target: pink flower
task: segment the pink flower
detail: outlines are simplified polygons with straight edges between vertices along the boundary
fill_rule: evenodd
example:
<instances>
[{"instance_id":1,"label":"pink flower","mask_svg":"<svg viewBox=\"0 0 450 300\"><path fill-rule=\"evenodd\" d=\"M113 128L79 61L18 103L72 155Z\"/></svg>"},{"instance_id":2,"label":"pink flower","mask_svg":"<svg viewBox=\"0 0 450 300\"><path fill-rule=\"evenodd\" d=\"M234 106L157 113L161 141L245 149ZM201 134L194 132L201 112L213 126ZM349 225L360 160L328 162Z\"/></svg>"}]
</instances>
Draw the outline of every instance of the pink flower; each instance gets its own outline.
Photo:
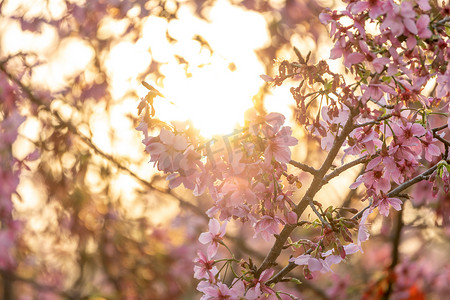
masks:
<instances>
[{"instance_id":1,"label":"pink flower","mask_svg":"<svg viewBox=\"0 0 450 300\"><path fill-rule=\"evenodd\" d=\"M344 64L346 67L350 67L352 65L360 63L364 61L365 59L365 55L361 53L357 52L354 52L346 56L344 54Z\"/></svg>"},{"instance_id":2,"label":"pink flower","mask_svg":"<svg viewBox=\"0 0 450 300\"><path fill-rule=\"evenodd\" d=\"M411 76L412 72L408 67L407 69L407 65L403 58L403 55L399 55L395 47L391 47L388 51L391 56L391 61L388 67L386 75L389 76L394 76L399 70L409 77ZM392 43L392 39L395 39L392 36L391 41Z\"/></svg>"},{"instance_id":3,"label":"pink flower","mask_svg":"<svg viewBox=\"0 0 450 300\"><path fill-rule=\"evenodd\" d=\"M264 117L264 121L267 123L265 124L270 126L264 126L265 132L265 136L270 137L277 133L285 122L285 118L283 114L273 112L271 113L270 113Z\"/></svg>"},{"instance_id":4,"label":"pink flower","mask_svg":"<svg viewBox=\"0 0 450 300\"><path fill-rule=\"evenodd\" d=\"M359 223L358 235L358 239L357 244L361 252L363 252L362 250L361 243L368 240L370 235L368 231L367 220L368 216L372 213L373 209L369 208L364 211Z\"/></svg>"},{"instance_id":5,"label":"pink flower","mask_svg":"<svg viewBox=\"0 0 450 300\"><path fill-rule=\"evenodd\" d=\"M233 291L230 290L228 286L220 282L216 283L218 284L211 284L205 287L201 287L200 291L204 293L205 295L201 297L201 300L213 300L237 299L237 295L235 295ZM204 282L206 281L201 281Z\"/></svg>"},{"instance_id":6,"label":"pink flower","mask_svg":"<svg viewBox=\"0 0 450 300\"><path fill-rule=\"evenodd\" d=\"M377 73L381 73L386 65L390 62L390 59L387 57L377 57L379 58L375 58L372 62L372 64L374 68Z\"/></svg>"},{"instance_id":7,"label":"pink flower","mask_svg":"<svg viewBox=\"0 0 450 300\"><path fill-rule=\"evenodd\" d=\"M265 282L269 280L275 271L272 269L268 269L264 271L263 271L258 279L254 279L251 283L255 285L247 291L246 295L246 299L261 299L258 297L265 295L273 295L274 291L269 287L265 285Z\"/></svg>"},{"instance_id":8,"label":"pink flower","mask_svg":"<svg viewBox=\"0 0 450 300\"><path fill-rule=\"evenodd\" d=\"M330 36L333 36L336 32L336 30L338 26L340 27L342 26L338 21L340 17L341 16L338 16L336 11L332 11L328 8L325 8L325 12L320 13L319 15L319 19L322 24L326 25L329 23L331 23L330 34Z\"/></svg>"},{"instance_id":9,"label":"pink flower","mask_svg":"<svg viewBox=\"0 0 450 300\"><path fill-rule=\"evenodd\" d=\"M257 204L258 200L255 194L250 187L249 181L247 178L236 176L227 178L222 188L222 192L227 195L229 195L229 205L233 207L237 207L245 203L252 204Z\"/></svg>"},{"instance_id":10,"label":"pink flower","mask_svg":"<svg viewBox=\"0 0 450 300\"><path fill-rule=\"evenodd\" d=\"M308 254L305 254L301 255L296 258L291 258L290 261L291 261L298 265L303 265L308 266L309 270L313 272L315 271L319 271L322 273L332 272L331 268L331 265L340 263L342 260L341 256L335 255L329 255L323 259L320 259L312 257Z\"/></svg>"},{"instance_id":11,"label":"pink flower","mask_svg":"<svg viewBox=\"0 0 450 300\"><path fill-rule=\"evenodd\" d=\"M427 11L431 9L431 5L430 7L429 2L428 0L416 0L416 2L423 11Z\"/></svg>"},{"instance_id":12,"label":"pink flower","mask_svg":"<svg viewBox=\"0 0 450 300\"><path fill-rule=\"evenodd\" d=\"M346 40L347 39L343 36L336 41L335 46L331 49L330 54L330 59L336 59L342 56L344 57L344 65L348 68L355 64L362 63L365 59L365 54L357 52L353 52L351 46L351 42ZM348 30L347 35L351 36L350 39L352 39L353 34Z\"/></svg>"},{"instance_id":13,"label":"pink flower","mask_svg":"<svg viewBox=\"0 0 450 300\"><path fill-rule=\"evenodd\" d=\"M378 205L379 210L380 214L386 217L389 215L389 210L391 206L396 210L399 211L401 208L402 201L400 199L394 198L390 198L383 194L381 198L378 199L374 205L376 206Z\"/></svg>"},{"instance_id":14,"label":"pink flower","mask_svg":"<svg viewBox=\"0 0 450 300\"><path fill-rule=\"evenodd\" d=\"M373 189L377 195L381 191L387 193L391 186L389 179L385 178L384 173L384 169L382 166L378 166L373 169L359 176L355 182L349 187L352 189L356 188L363 182L367 189Z\"/></svg>"},{"instance_id":15,"label":"pink flower","mask_svg":"<svg viewBox=\"0 0 450 300\"><path fill-rule=\"evenodd\" d=\"M411 194L411 200L414 205L415 206L419 206L425 204L431 203L436 200L436 195L433 195L433 182L431 182L427 180L424 180L414 185L413 190Z\"/></svg>"},{"instance_id":16,"label":"pink flower","mask_svg":"<svg viewBox=\"0 0 450 300\"><path fill-rule=\"evenodd\" d=\"M280 221L273 217L265 215L256 223L254 227L255 232L254 239L259 233L263 238L264 240L269 241L271 236L280 232Z\"/></svg>"},{"instance_id":17,"label":"pink flower","mask_svg":"<svg viewBox=\"0 0 450 300\"><path fill-rule=\"evenodd\" d=\"M418 31L418 36L422 39L427 39L431 37L432 33L428 28L430 20L430 18L428 15L424 14L420 16L416 23Z\"/></svg>"},{"instance_id":18,"label":"pink flower","mask_svg":"<svg viewBox=\"0 0 450 300\"><path fill-rule=\"evenodd\" d=\"M397 144L401 144L404 146L420 146L420 141L417 136L423 136L426 132L425 128L420 124L408 122L406 125L402 124L398 125L399 124L393 124L392 128L397 139Z\"/></svg>"},{"instance_id":19,"label":"pink flower","mask_svg":"<svg viewBox=\"0 0 450 300\"><path fill-rule=\"evenodd\" d=\"M291 152L288 146L295 146L298 142L296 138L292 137L292 131L290 127L286 126L283 127L273 136L268 135L267 137L269 138L267 146L264 153L265 159L270 162L272 157L274 157L276 161L283 163L288 163L291 158Z\"/></svg>"},{"instance_id":20,"label":"pink flower","mask_svg":"<svg viewBox=\"0 0 450 300\"><path fill-rule=\"evenodd\" d=\"M364 101L371 99L376 102L380 100L383 97L384 93L388 93L392 95L396 95L396 93L394 89L389 85L384 83L373 83L371 82L368 86L363 84L361 87L364 92L361 98Z\"/></svg>"},{"instance_id":21,"label":"pink flower","mask_svg":"<svg viewBox=\"0 0 450 300\"><path fill-rule=\"evenodd\" d=\"M437 141L437 139L433 138L433 135L431 131L427 131L425 135L425 140L426 141L422 140L421 141L423 145L424 153L424 157L427 161L431 162L434 156L435 157L439 157L441 154L439 147L432 143L438 142Z\"/></svg>"},{"instance_id":22,"label":"pink flower","mask_svg":"<svg viewBox=\"0 0 450 300\"><path fill-rule=\"evenodd\" d=\"M144 142L146 145L146 150L151 156L151 162L157 162L158 170L166 172L171 172L179 170L179 164L183 156L182 152L187 148L187 141L185 137L180 135L176 135L172 132L162 128L159 137L150 137L145 139Z\"/></svg>"},{"instance_id":23,"label":"pink flower","mask_svg":"<svg viewBox=\"0 0 450 300\"><path fill-rule=\"evenodd\" d=\"M384 20L380 28L382 30L388 29L397 37L405 33L405 29L406 30L413 34L417 34L418 32L415 22L415 18L416 14L411 3L406 1L403 1L400 6L395 3L391 0L386 1L385 9L387 10L387 15Z\"/></svg>"},{"instance_id":24,"label":"pink flower","mask_svg":"<svg viewBox=\"0 0 450 300\"><path fill-rule=\"evenodd\" d=\"M367 9L369 13L369 17L373 19L375 19L381 15L385 13L384 4L386 2L379 0L371 0L367 1L360 1L354 2L354 3L351 7L351 11L353 14L357 14Z\"/></svg>"},{"instance_id":25,"label":"pink flower","mask_svg":"<svg viewBox=\"0 0 450 300\"><path fill-rule=\"evenodd\" d=\"M384 166L384 176L388 179L395 181L396 183L400 183L401 179L402 178L401 173L393 157L388 153L386 149L383 149L380 154L380 155L376 157L367 164L366 170L371 170L382 163L382 166Z\"/></svg>"},{"instance_id":26,"label":"pink flower","mask_svg":"<svg viewBox=\"0 0 450 300\"><path fill-rule=\"evenodd\" d=\"M353 131L349 136L348 143L350 147L343 151L347 154L354 155L358 155L365 151L369 154L375 154L377 148L381 147L382 143L379 139L379 134L370 127L362 128L360 127Z\"/></svg>"},{"instance_id":27,"label":"pink flower","mask_svg":"<svg viewBox=\"0 0 450 300\"><path fill-rule=\"evenodd\" d=\"M173 189L178 186L182 183L187 188L193 190L198 186L197 179L201 176L200 169L204 166L200 160L200 155L192 149L188 148L182 155L178 165L178 172L170 174L167 178L169 182L169 188Z\"/></svg>"},{"instance_id":28,"label":"pink flower","mask_svg":"<svg viewBox=\"0 0 450 300\"><path fill-rule=\"evenodd\" d=\"M199 237L199 241L203 244L210 244L208 245L207 254L209 258L211 258L215 256L217 252L219 243L223 240L222 239L226 232L226 228L227 222L224 222L221 226L218 220L214 219L210 219L209 224L209 231L207 232L201 233Z\"/></svg>"},{"instance_id":29,"label":"pink flower","mask_svg":"<svg viewBox=\"0 0 450 300\"><path fill-rule=\"evenodd\" d=\"M447 71L443 74L439 73L437 75L437 81L436 96L439 98L444 98L448 96L450 91L450 63L447 67ZM449 127L450 129L450 124Z\"/></svg>"},{"instance_id":30,"label":"pink flower","mask_svg":"<svg viewBox=\"0 0 450 300\"><path fill-rule=\"evenodd\" d=\"M194 278L199 279L208 279L210 282L218 272L218 271L217 267L213 266L214 264L214 260L209 259L209 258L202 253L203 252L198 251L197 253L198 257L194 260L195 267L194 265Z\"/></svg>"},{"instance_id":31,"label":"pink flower","mask_svg":"<svg viewBox=\"0 0 450 300\"><path fill-rule=\"evenodd\" d=\"M321 148L326 151L332 150L331 149L334 143L335 137L331 132L327 132L326 136L321 139Z\"/></svg>"}]
</instances>

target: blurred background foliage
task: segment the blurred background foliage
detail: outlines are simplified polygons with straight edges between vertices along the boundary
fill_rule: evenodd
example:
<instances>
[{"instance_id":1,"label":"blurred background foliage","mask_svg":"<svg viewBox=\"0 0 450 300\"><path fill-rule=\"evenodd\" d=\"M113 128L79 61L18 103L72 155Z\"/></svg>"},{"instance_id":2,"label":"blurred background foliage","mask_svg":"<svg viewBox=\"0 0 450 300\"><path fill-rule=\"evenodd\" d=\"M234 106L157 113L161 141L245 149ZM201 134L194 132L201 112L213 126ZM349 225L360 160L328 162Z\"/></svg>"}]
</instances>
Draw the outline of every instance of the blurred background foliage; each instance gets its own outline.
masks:
<instances>
[{"instance_id":1,"label":"blurred background foliage","mask_svg":"<svg viewBox=\"0 0 450 300\"><path fill-rule=\"evenodd\" d=\"M0 2L0 57L2 68L0 75L0 119L7 117L13 103L26 118L19 128L20 133L10 150L14 158L20 161L38 148L41 157L28 163L29 170L22 172L17 192L13 196L13 219L18 221L21 234L13 246L0 236L0 249L11 261L1 261L1 299L198 299L192 271L199 233L206 230L207 219L204 213L211 203L207 196L196 198L181 188L169 190L165 181L148 163L137 127L137 104L146 91L140 81L145 80L159 89L166 98L154 104L159 118L167 121L191 119L205 137L232 132L234 125L242 121L244 111L254 105L259 111L278 111L292 116L290 86L272 89L259 78L260 74L273 75L278 61L296 57L291 48L295 46L303 53L312 52L311 59L327 58L330 44L325 26L319 24L318 15L324 7L333 7L337 4L328 0L221 1L71 0L5 0ZM390 256L389 245L382 242L390 239L389 229L396 219L374 220L375 242L381 244L366 254L372 262L355 272L358 258L341 268L348 268L344 276L333 275L298 286L305 299L358 298L365 291L369 294L367 282L372 282L373 290L383 281L384 268L389 265ZM416 226L430 227L426 209L411 222L410 237L421 245L434 241L437 263L448 248L448 238L441 238L433 231L415 231ZM269 246L257 239L248 246L247 229L235 226L228 236L238 257L260 259ZM328 203L357 202L358 195L345 189L358 174L350 174L321 194ZM297 128L296 135L301 141L295 159L314 166L322 154L317 144ZM406 252L421 253L424 248L410 249ZM2 227L7 222L2 216ZM330 190L336 198L330 199Z\"/></svg>"}]
</instances>

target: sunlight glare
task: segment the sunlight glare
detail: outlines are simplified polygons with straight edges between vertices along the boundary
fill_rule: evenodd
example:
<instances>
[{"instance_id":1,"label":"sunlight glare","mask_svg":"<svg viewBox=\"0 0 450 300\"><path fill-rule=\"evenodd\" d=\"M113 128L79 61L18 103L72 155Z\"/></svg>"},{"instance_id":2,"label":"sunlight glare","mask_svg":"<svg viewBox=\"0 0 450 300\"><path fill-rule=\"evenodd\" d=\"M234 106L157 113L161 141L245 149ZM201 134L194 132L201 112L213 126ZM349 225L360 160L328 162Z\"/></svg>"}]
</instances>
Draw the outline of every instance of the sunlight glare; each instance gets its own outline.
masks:
<instances>
[{"instance_id":1,"label":"sunlight glare","mask_svg":"<svg viewBox=\"0 0 450 300\"><path fill-rule=\"evenodd\" d=\"M178 19L167 23L154 17L149 19L144 29L144 39L152 38L152 56L156 61L166 63L161 66L160 71L166 76L163 81L163 87L155 85L164 94L167 99L157 99L155 104L158 117L165 121L174 120L192 120L203 136L210 137L216 134L226 134L231 133L237 124L242 124L245 111L252 106L252 97L257 94L260 87L264 83L258 76L266 71L254 52L258 48L263 47L269 40L264 18L260 15L232 6L228 1L218 1L209 12L210 23L192 16L187 9L180 9ZM204 45L194 39L196 35L202 36L213 49L213 53ZM165 31L166 25L170 35L176 40L172 45L166 41ZM181 63L173 58L176 56L184 58L188 63ZM163 43L156 45L158 38ZM172 106L168 101L174 102Z\"/></svg>"}]
</instances>

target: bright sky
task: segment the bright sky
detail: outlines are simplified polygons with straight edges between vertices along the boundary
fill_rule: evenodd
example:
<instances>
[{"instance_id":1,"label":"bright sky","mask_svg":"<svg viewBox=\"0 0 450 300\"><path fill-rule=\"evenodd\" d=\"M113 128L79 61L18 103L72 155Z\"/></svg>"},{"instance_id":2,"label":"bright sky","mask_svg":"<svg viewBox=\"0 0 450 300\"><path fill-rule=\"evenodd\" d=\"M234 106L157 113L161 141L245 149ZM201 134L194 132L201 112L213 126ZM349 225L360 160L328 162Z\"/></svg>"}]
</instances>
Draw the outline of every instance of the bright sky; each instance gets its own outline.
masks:
<instances>
[{"instance_id":1,"label":"bright sky","mask_svg":"<svg viewBox=\"0 0 450 300\"><path fill-rule=\"evenodd\" d=\"M167 24L166 20L155 17L149 17L145 26L142 40L138 42L151 46L154 61L168 64L162 66L161 71L166 77L160 90L174 105L163 99L157 105L157 115L165 120L175 119L180 120L191 119L201 131L202 135L209 136L216 134L226 134L232 131L236 124L243 121L243 112L252 106L252 96L256 94L263 83L259 77L264 71L264 67L259 61L253 50L262 47L268 40L264 18L256 13L244 11L230 5L226 0L219 0L209 13L210 23L193 16L188 7L182 7L179 13L179 20L174 20ZM214 51L212 55L209 50L193 39L195 35L201 35L209 44ZM181 65L175 60L174 55L182 56L189 62L189 66ZM167 27L170 35L178 41L173 45L168 44L165 33ZM145 95L146 90L140 86L139 95ZM186 72L191 73L190 77L186 77ZM235 68L228 68L234 64Z\"/></svg>"}]
</instances>

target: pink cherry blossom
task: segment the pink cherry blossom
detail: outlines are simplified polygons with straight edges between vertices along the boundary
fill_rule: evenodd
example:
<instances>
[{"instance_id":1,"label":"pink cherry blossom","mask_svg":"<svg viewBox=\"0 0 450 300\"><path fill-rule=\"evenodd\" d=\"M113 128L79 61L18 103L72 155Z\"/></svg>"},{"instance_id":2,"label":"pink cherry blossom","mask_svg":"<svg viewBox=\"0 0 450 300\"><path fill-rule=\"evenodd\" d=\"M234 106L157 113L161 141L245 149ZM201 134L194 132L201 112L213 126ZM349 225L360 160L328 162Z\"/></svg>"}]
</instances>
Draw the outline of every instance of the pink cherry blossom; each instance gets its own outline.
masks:
<instances>
[{"instance_id":1,"label":"pink cherry blossom","mask_svg":"<svg viewBox=\"0 0 450 300\"><path fill-rule=\"evenodd\" d=\"M411 123L409 122L405 124L393 124L392 128L397 139L397 143L401 143L406 146L416 146L420 145L420 141L417 137L424 135L426 132L425 128L419 124L415 123Z\"/></svg>"},{"instance_id":2,"label":"pink cherry blossom","mask_svg":"<svg viewBox=\"0 0 450 300\"><path fill-rule=\"evenodd\" d=\"M301 255L296 258L291 258L290 261L291 261L298 265L303 265L308 266L309 270L313 272L318 271L322 273L332 272L331 268L331 265L340 263L342 260L341 256L335 255L329 255L322 259L320 258L315 258L308 254L304 254L302 255Z\"/></svg>"},{"instance_id":3,"label":"pink cherry blossom","mask_svg":"<svg viewBox=\"0 0 450 300\"><path fill-rule=\"evenodd\" d=\"M249 289L246 294L246 299L260 299L260 296L266 295L270 295L274 294L274 291L269 287L265 285L265 282L269 280L275 271L272 269L268 269L264 271L263 271L258 279L254 279L251 284L255 285Z\"/></svg>"},{"instance_id":4,"label":"pink cherry blossom","mask_svg":"<svg viewBox=\"0 0 450 300\"><path fill-rule=\"evenodd\" d=\"M364 102L370 99L374 100L376 102L380 100L383 97L384 93L388 93L392 95L396 94L395 90L388 84L383 84L379 83L378 84L376 80L374 83L370 83L369 85L362 85L362 90L363 88L364 92L361 98Z\"/></svg>"},{"instance_id":5,"label":"pink cherry blossom","mask_svg":"<svg viewBox=\"0 0 450 300\"><path fill-rule=\"evenodd\" d=\"M363 151L367 151L367 153L372 155L375 154L376 150L382 146L382 142L379 139L379 134L375 131L374 131L372 127L363 128L359 127L350 134L348 139L348 143L350 147L344 150L345 154L356 155L360 155Z\"/></svg>"},{"instance_id":6,"label":"pink cherry blossom","mask_svg":"<svg viewBox=\"0 0 450 300\"><path fill-rule=\"evenodd\" d=\"M176 135L172 132L162 127L159 137L150 137L144 140L144 142L146 145L146 150L151 156L151 162L157 163L158 169L165 172L169 172L178 171L180 162L183 158L183 153L187 146L187 141L185 137L180 135Z\"/></svg>"},{"instance_id":7,"label":"pink cherry blossom","mask_svg":"<svg viewBox=\"0 0 450 300\"><path fill-rule=\"evenodd\" d=\"M425 14L420 16L416 23L418 31L418 36L422 39L426 39L431 37L432 33L429 29L428 27L429 25L430 19L429 15Z\"/></svg>"},{"instance_id":8,"label":"pink cherry blossom","mask_svg":"<svg viewBox=\"0 0 450 300\"><path fill-rule=\"evenodd\" d=\"M386 65L390 62L390 59L387 57L376 57L372 62L372 64L374 68L377 73L381 73Z\"/></svg>"},{"instance_id":9,"label":"pink cherry blossom","mask_svg":"<svg viewBox=\"0 0 450 300\"><path fill-rule=\"evenodd\" d=\"M221 226L218 220L214 219L210 219L209 224L209 231L207 232L201 233L199 237L199 241L203 244L208 244L207 255L211 258L215 256L217 252L219 243L222 241L224 234L225 236L226 230L227 222L224 222Z\"/></svg>"},{"instance_id":10,"label":"pink cherry blossom","mask_svg":"<svg viewBox=\"0 0 450 300\"><path fill-rule=\"evenodd\" d=\"M218 273L218 270L216 266L212 266L214 265L214 260L211 260L200 251L198 251L197 254L198 258L194 259L194 278L199 279L205 279L209 280L214 278L213 277Z\"/></svg>"},{"instance_id":11,"label":"pink cherry blossom","mask_svg":"<svg viewBox=\"0 0 450 300\"><path fill-rule=\"evenodd\" d=\"M411 195L411 200L414 205L417 206L423 205L428 203L432 203L436 201L437 199L437 195L434 195L433 190L433 182L431 182L427 180L423 180L414 186Z\"/></svg>"},{"instance_id":12,"label":"pink cherry blossom","mask_svg":"<svg viewBox=\"0 0 450 300\"><path fill-rule=\"evenodd\" d=\"M368 229L367 219L370 214L372 213L372 209L370 208L369 208L364 211L359 223L358 234L357 244L361 252L363 252L361 245L362 242L367 241L370 235Z\"/></svg>"},{"instance_id":13,"label":"pink cherry blossom","mask_svg":"<svg viewBox=\"0 0 450 300\"><path fill-rule=\"evenodd\" d=\"M365 59L365 55L361 53L355 52L352 53L346 56L344 56L344 65L348 67L349 67L352 65L360 63L364 61Z\"/></svg>"},{"instance_id":14,"label":"pink cherry blossom","mask_svg":"<svg viewBox=\"0 0 450 300\"><path fill-rule=\"evenodd\" d=\"M427 11L431 9L431 7L429 3L429 0L415 0L415 1L423 11Z\"/></svg>"},{"instance_id":15,"label":"pink cherry blossom","mask_svg":"<svg viewBox=\"0 0 450 300\"><path fill-rule=\"evenodd\" d=\"M373 189L376 194L380 193L381 191L387 193L390 189L391 185L389 180L384 175L384 167L378 166L373 169L359 176L355 182L349 187L353 189L357 187L363 182L367 189Z\"/></svg>"},{"instance_id":16,"label":"pink cherry blossom","mask_svg":"<svg viewBox=\"0 0 450 300\"><path fill-rule=\"evenodd\" d=\"M222 188L222 192L229 195L229 205L233 207L238 207L245 202L249 204L257 204L258 202L257 198L255 194L251 188L250 184L247 178L242 177L238 176L233 176L235 177L230 177L226 179Z\"/></svg>"},{"instance_id":17,"label":"pink cherry blossom","mask_svg":"<svg viewBox=\"0 0 450 300\"><path fill-rule=\"evenodd\" d=\"M441 154L440 148L433 143L437 143L437 139L433 138L433 135L431 131L427 131L425 135L425 141L422 139L421 141L423 145L424 154L424 158L428 161L431 162L433 159L433 157L439 157Z\"/></svg>"},{"instance_id":18,"label":"pink cherry blossom","mask_svg":"<svg viewBox=\"0 0 450 300\"><path fill-rule=\"evenodd\" d=\"M280 232L280 221L273 217L265 215L255 224L254 229L255 229L255 233L254 237L256 237L259 233L263 238L264 240L269 241L271 236Z\"/></svg>"},{"instance_id":19,"label":"pink cherry blossom","mask_svg":"<svg viewBox=\"0 0 450 300\"><path fill-rule=\"evenodd\" d=\"M416 15L410 2L404 1L400 4L400 6L393 2L393 0L387 0L385 8L387 11L387 15L380 27L383 31L389 29L396 37L408 32L413 34L417 34L418 32L414 19Z\"/></svg>"},{"instance_id":20,"label":"pink cherry blossom","mask_svg":"<svg viewBox=\"0 0 450 300\"><path fill-rule=\"evenodd\" d=\"M440 98L444 98L449 96L450 91L450 63L447 68L447 71L443 74L437 74L437 80L436 96Z\"/></svg>"},{"instance_id":21,"label":"pink cherry blossom","mask_svg":"<svg viewBox=\"0 0 450 300\"><path fill-rule=\"evenodd\" d=\"M265 135L269 138L268 140L268 144L265 150L264 154L266 160L270 161L272 157L277 161L283 163L288 163L291 158L291 152L288 146L293 146L297 144L297 139L292 136L292 131L290 127L286 126L280 129L276 134L272 136L269 134Z\"/></svg>"},{"instance_id":22,"label":"pink cherry blossom","mask_svg":"<svg viewBox=\"0 0 450 300\"><path fill-rule=\"evenodd\" d=\"M215 283L217 284L212 284L208 286L204 287L202 287L201 291L205 294L199 299L204 300L218 300L233 299L237 299L237 295L231 290L230 290L228 286L220 282ZM206 281L201 281L204 282Z\"/></svg>"},{"instance_id":23,"label":"pink cherry blossom","mask_svg":"<svg viewBox=\"0 0 450 300\"><path fill-rule=\"evenodd\" d=\"M379 198L374 202L374 206L378 206L380 214L381 214L386 217L389 215L389 210L391 206L397 211L401 209L402 202L400 199L396 198L392 198L388 197L384 194L381 198Z\"/></svg>"},{"instance_id":24,"label":"pink cherry blossom","mask_svg":"<svg viewBox=\"0 0 450 300\"><path fill-rule=\"evenodd\" d=\"M352 3L354 4L348 7L351 7L351 11L353 14L357 14L363 11L368 10L369 16L370 18L375 19L386 12L384 6L385 1L379 0L372 0L368 1L359 1Z\"/></svg>"}]
</instances>

